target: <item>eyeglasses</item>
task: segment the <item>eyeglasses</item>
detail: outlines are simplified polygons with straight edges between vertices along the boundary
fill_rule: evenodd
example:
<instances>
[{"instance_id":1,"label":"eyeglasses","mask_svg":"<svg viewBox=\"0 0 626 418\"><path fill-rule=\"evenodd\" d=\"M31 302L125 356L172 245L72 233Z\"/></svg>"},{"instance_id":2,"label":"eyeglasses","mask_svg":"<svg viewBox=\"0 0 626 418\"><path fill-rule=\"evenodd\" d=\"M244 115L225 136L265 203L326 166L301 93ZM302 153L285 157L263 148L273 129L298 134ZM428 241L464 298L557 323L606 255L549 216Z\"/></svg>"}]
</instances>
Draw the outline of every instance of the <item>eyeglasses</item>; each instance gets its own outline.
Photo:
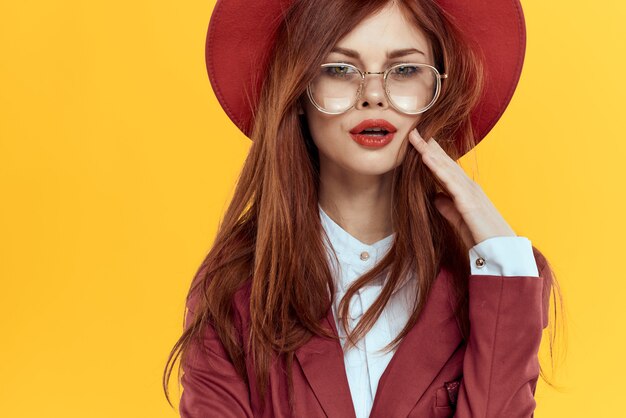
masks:
<instances>
[{"instance_id":1,"label":"eyeglasses","mask_svg":"<svg viewBox=\"0 0 626 418\"><path fill-rule=\"evenodd\" d=\"M385 94L391 105L399 111L409 114L421 114L433 106L440 94L441 88L441 80L448 77L447 73L442 74L433 66L420 63L402 63L391 66L383 72L365 72L353 65L345 63L326 63L321 65L318 75L309 83L307 90L308 97L317 109L324 113L331 114L341 114L355 106L362 93L366 74L383 74Z\"/></svg>"}]
</instances>

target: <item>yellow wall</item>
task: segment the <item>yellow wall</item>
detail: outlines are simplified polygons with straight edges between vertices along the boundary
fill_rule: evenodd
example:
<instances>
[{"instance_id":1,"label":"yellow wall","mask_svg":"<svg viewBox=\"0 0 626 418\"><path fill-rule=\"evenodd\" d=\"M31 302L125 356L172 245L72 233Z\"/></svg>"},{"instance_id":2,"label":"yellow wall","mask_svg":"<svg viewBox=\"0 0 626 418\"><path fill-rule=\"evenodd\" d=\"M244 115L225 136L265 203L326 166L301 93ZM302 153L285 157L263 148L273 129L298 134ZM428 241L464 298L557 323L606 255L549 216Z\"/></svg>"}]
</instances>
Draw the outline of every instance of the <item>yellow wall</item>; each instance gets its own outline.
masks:
<instances>
[{"instance_id":1,"label":"yellow wall","mask_svg":"<svg viewBox=\"0 0 626 418\"><path fill-rule=\"evenodd\" d=\"M206 74L203 55L206 27L214 2L78 2L19 1L0 3L0 321L2 340L0 347L0 415L10 417L174 417L161 392L161 374L167 353L179 334L187 286L209 245L250 143L225 116L212 92ZM478 164L479 182L518 234L528 236L552 262L566 297L568 320L567 358L556 379L565 389L558 393L539 381L537 417L616 417L621 413L624 340L624 221L624 156L625 38L626 2L524 1L528 32L527 58L519 87L501 122L463 163Z\"/></svg>"}]
</instances>

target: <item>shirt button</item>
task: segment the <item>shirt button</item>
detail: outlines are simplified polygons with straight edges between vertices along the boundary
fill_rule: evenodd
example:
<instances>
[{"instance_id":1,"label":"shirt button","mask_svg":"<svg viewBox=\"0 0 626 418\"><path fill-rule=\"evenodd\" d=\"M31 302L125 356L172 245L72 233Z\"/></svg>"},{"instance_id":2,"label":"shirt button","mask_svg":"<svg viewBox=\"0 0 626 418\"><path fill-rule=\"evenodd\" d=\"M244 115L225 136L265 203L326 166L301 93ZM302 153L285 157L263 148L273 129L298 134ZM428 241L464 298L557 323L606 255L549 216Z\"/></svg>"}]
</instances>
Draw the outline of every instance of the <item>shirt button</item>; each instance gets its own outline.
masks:
<instances>
[{"instance_id":1,"label":"shirt button","mask_svg":"<svg viewBox=\"0 0 626 418\"><path fill-rule=\"evenodd\" d=\"M480 257L478 258L477 258L475 263L477 267L478 268L482 268L485 264L485 260L481 257Z\"/></svg>"},{"instance_id":2,"label":"shirt button","mask_svg":"<svg viewBox=\"0 0 626 418\"><path fill-rule=\"evenodd\" d=\"M365 260L369 259L369 253L365 251L360 254L360 259L365 261Z\"/></svg>"}]
</instances>

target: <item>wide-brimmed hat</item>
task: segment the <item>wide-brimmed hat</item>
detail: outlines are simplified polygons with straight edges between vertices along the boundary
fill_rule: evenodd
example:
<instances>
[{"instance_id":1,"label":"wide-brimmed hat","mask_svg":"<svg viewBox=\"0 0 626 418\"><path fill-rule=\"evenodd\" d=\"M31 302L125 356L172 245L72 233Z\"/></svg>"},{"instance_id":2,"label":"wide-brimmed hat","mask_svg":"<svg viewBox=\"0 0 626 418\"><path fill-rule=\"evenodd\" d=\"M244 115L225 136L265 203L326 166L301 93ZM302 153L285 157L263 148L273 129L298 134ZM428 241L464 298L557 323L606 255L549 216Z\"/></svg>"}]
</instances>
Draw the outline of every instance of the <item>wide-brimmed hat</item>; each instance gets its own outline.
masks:
<instances>
[{"instance_id":1,"label":"wide-brimmed hat","mask_svg":"<svg viewBox=\"0 0 626 418\"><path fill-rule=\"evenodd\" d=\"M285 10L294 1L290 0L218 0L213 10L208 29L206 41L206 62L208 74L212 87L221 105L229 117L246 136L250 137L253 119L253 102L258 99L262 80L275 40L274 34ZM476 144L483 139L501 117L512 97L520 77L525 54L526 32L522 8L519 0L436 0L443 10L451 16L473 45L481 49L480 54L484 57L485 84L481 99L471 115Z\"/></svg>"}]
</instances>

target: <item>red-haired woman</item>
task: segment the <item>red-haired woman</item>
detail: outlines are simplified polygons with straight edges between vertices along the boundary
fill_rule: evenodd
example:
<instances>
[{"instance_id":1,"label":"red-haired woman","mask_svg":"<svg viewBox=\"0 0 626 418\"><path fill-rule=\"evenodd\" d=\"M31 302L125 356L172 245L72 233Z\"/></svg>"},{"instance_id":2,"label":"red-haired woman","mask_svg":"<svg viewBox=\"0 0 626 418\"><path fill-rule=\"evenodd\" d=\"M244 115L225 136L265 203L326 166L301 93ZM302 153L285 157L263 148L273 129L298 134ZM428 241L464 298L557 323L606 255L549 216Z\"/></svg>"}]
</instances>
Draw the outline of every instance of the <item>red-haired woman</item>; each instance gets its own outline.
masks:
<instances>
[{"instance_id":1,"label":"red-haired woman","mask_svg":"<svg viewBox=\"0 0 626 418\"><path fill-rule=\"evenodd\" d=\"M477 144L501 117L519 80L525 49L525 26L519 1L382 0L218 0L211 19L207 41L207 67L215 93L229 116L253 142L240 178L213 245L196 274L188 295L185 328L167 363L181 354L183 392L179 410L183 418L226 417L482 417L532 417L536 405L534 395L540 371L538 353L543 329L547 326L550 292L555 282L549 263L526 237L518 237L475 182L455 162ZM166 394L171 368L164 378Z\"/></svg>"}]
</instances>

